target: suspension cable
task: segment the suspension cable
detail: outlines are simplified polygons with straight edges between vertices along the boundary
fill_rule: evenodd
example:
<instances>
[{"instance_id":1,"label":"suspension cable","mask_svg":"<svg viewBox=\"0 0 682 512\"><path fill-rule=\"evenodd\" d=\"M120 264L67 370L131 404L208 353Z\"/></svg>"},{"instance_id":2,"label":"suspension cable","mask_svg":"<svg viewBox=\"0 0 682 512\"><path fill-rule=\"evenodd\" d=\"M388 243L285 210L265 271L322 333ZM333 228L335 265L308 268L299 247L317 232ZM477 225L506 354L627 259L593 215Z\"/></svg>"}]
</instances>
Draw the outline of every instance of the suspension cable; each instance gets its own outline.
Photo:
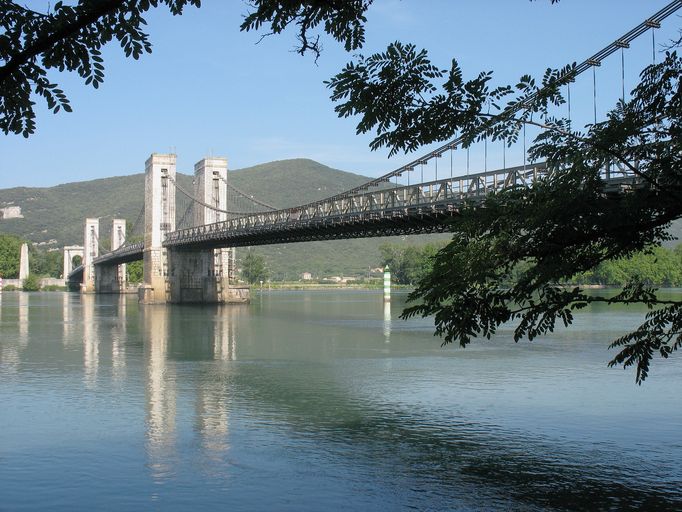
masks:
<instances>
[{"instance_id":1,"label":"suspension cable","mask_svg":"<svg viewBox=\"0 0 682 512\"><path fill-rule=\"evenodd\" d=\"M655 63L655 36L653 29L660 27L661 22L677 11L682 7L682 0L673 0L655 14L626 33L622 37L603 48L592 56L579 64L575 65L569 73L561 78L567 85L592 67L593 71L595 125L596 123L596 74L595 67L619 49L623 43L629 43L638 38L648 30L652 28L653 57ZM330 201L344 198L366 189L371 186L376 186L395 177L397 186L397 178L407 171L408 187L410 180L410 172L423 161L429 161L450 148L465 143L465 137L461 135L421 157L379 177L355 187L326 198L294 207L302 208ZM517 113L526 109L538 98L547 92L545 88L540 88L534 93L529 95L524 101L520 101L503 110L494 118L484 124L492 126L496 123L510 119ZM240 215L245 212L232 212L215 208L193 197L176 185L178 190L198 203L218 212L236 215ZM469 147L467 147L467 179L469 174ZM248 199L261 205L266 206L245 194ZM487 138L486 141L486 167L487 165ZM570 101L569 103L569 122L570 120ZM267 204L267 208L275 208ZM268 212L253 212L255 214ZM524 151L524 161L526 156Z\"/></svg>"},{"instance_id":2,"label":"suspension cable","mask_svg":"<svg viewBox=\"0 0 682 512\"><path fill-rule=\"evenodd\" d=\"M625 66L624 47L621 47L621 65L622 97L622 101L624 105L625 103Z\"/></svg>"},{"instance_id":3,"label":"suspension cable","mask_svg":"<svg viewBox=\"0 0 682 512\"><path fill-rule=\"evenodd\" d=\"M247 214L265 213L263 212L252 212L254 213L244 212L232 211L221 209L209 204L202 201L198 199L191 194L186 191L180 186L178 184L172 176L168 176L169 181L176 187L176 189L191 200L199 204L216 212L231 215L242 215Z\"/></svg>"},{"instance_id":4,"label":"suspension cable","mask_svg":"<svg viewBox=\"0 0 682 512\"><path fill-rule=\"evenodd\" d=\"M257 199L247 194L232 184L227 181L224 177L220 176L221 181L229 188L238 194L258 205L268 208L272 210L278 210L278 208Z\"/></svg>"},{"instance_id":5,"label":"suspension cable","mask_svg":"<svg viewBox=\"0 0 682 512\"><path fill-rule=\"evenodd\" d=\"M659 28L661 22L682 8L682 0L673 0L649 18L626 33L622 37L603 48L588 59L576 65L570 73L570 77L565 77L568 83L592 67L594 62L600 63L619 49L619 42L630 43L651 28ZM351 195L369 186L375 186L407 171L410 167L414 167L422 160L430 160L450 147L462 144L464 137L460 136L449 141L442 146L421 157L371 181L327 198L329 201ZM519 102L501 112L497 117L507 119L530 105L537 98L547 91L543 88L527 97L525 101Z\"/></svg>"},{"instance_id":6,"label":"suspension cable","mask_svg":"<svg viewBox=\"0 0 682 512\"><path fill-rule=\"evenodd\" d=\"M595 126L597 123L597 99L596 78L596 66L593 66L592 71L593 69L593 99L594 121Z\"/></svg>"}]
</instances>

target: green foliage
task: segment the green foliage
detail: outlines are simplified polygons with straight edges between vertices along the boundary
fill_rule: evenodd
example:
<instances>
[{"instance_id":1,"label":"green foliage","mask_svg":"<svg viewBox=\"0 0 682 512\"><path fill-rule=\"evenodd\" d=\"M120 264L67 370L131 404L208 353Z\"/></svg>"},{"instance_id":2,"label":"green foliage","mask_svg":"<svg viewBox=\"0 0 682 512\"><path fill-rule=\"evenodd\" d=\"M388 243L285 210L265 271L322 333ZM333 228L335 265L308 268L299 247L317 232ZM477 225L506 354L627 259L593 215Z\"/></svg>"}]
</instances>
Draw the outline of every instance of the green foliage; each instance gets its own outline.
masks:
<instances>
[{"instance_id":1,"label":"green foliage","mask_svg":"<svg viewBox=\"0 0 682 512\"><path fill-rule=\"evenodd\" d=\"M567 325L572 322L574 312L593 302L644 304L649 307L664 306L640 328L612 344L623 349L610 364L637 365L637 382L645 380L652 355L657 352L666 356L679 348L680 334L676 317L681 311L678 303L657 300L652 286L645 284L652 271L633 276L621 293L609 298L589 296L578 287L568 289L555 286L587 271L595 275L601 262L625 260L642 251L655 256L658 244L669 239L666 229L672 220L682 217L682 204L679 200L682 183L682 142L678 125L682 116L682 101L679 93L682 62L673 51L660 64L647 67L629 102L619 104L603 123L588 127L586 133L572 132L566 120L548 120L552 127L537 137L530 153L534 159L544 159L555 172L531 188L511 189L486 197L482 207L468 203L453 222L454 240L437 256L432 273L423 279L409 298L420 303L407 309L403 315L435 315L437 334L464 347L476 337L491 337L504 322L515 321L514 340L535 338L553 330L557 321ZM621 194L607 194L600 172L615 159L626 166L638 161L638 169L631 169L639 178L641 185ZM518 275L510 287L500 286L513 271ZM626 277L611 275L608 280L618 281ZM479 128L472 124L471 139Z\"/></svg>"},{"instance_id":2,"label":"green foliage","mask_svg":"<svg viewBox=\"0 0 682 512\"><path fill-rule=\"evenodd\" d=\"M49 285L42 287L41 291L67 291L68 288L64 286L52 285Z\"/></svg>"},{"instance_id":3,"label":"green foliage","mask_svg":"<svg viewBox=\"0 0 682 512\"><path fill-rule=\"evenodd\" d=\"M101 48L115 38L119 42L127 57L139 58L142 54L151 52L151 44L142 28L146 23L142 15L152 7L165 4L174 15L180 15L187 4L199 6L201 0L149 0L134 2L119 0L80 0L72 6L59 1L44 14L9 0L0 0L0 32L2 39L0 46L0 61L4 63L0 68L0 128L6 134L11 133L22 134L26 137L35 132L35 115L32 95L43 96L49 109L56 113L61 109L70 112L71 106L63 91L47 77L49 70L57 69L75 72L94 88L98 88L104 78L104 69Z\"/></svg>"},{"instance_id":4,"label":"green foliage","mask_svg":"<svg viewBox=\"0 0 682 512\"><path fill-rule=\"evenodd\" d=\"M143 283L143 260L131 262L126 264L127 280L130 283Z\"/></svg>"},{"instance_id":5,"label":"green foliage","mask_svg":"<svg viewBox=\"0 0 682 512\"><path fill-rule=\"evenodd\" d=\"M23 291L39 291L41 287L40 286L40 279L35 273L30 273L27 278L23 282Z\"/></svg>"},{"instance_id":6,"label":"green foliage","mask_svg":"<svg viewBox=\"0 0 682 512\"><path fill-rule=\"evenodd\" d=\"M265 259L260 255L250 250L249 250L243 258L241 262L241 275L244 280L251 284L267 280L268 274Z\"/></svg>"},{"instance_id":7,"label":"green foliage","mask_svg":"<svg viewBox=\"0 0 682 512\"><path fill-rule=\"evenodd\" d=\"M9 278L17 278L19 273L20 261L20 252L23 241L22 239L16 236L5 234L0 234L0 277Z\"/></svg>"},{"instance_id":8,"label":"green foliage","mask_svg":"<svg viewBox=\"0 0 682 512\"><path fill-rule=\"evenodd\" d=\"M682 243L673 250L662 247L655 247L649 251L635 253L632 257L608 260L602 262L592 270L573 276L570 282L574 284L601 284L615 286L623 286L631 282L641 282L649 285L669 287L677 287L682 286Z\"/></svg>"},{"instance_id":9,"label":"green foliage","mask_svg":"<svg viewBox=\"0 0 682 512\"><path fill-rule=\"evenodd\" d=\"M37 249L31 247L29 256L31 272L41 276L59 278L63 271L63 255L62 251L49 251Z\"/></svg>"},{"instance_id":10,"label":"green foliage","mask_svg":"<svg viewBox=\"0 0 682 512\"><path fill-rule=\"evenodd\" d=\"M2 286L2 291L18 291L18 289L16 286L12 285Z\"/></svg>"},{"instance_id":11,"label":"green foliage","mask_svg":"<svg viewBox=\"0 0 682 512\"><path fill-rule=\"evenodd\" d=\"M59 1L42 13L9 0L0 0L0 62L4 63L0 68L0 128L5 134L14 133L27 137L36 130L33 95L41 96L54 113L72 110L70 103L63 91L47 77L51 70L76 72L86 84L98 88L104 81L104 69L102 47L114 39L118 41L127 57L138 59L145 53L151 53L152 45L142 27L147 24L142 16L153 7L165 4L173 15L180 15L187 5L200 6L200 0L148 0L133 2L121 0L80 0L71 5ZM242 31L256 30L267 24L271 33L280 33L291 23L297 24L299 44L298 52L302 54L311 51L319 55L321 48L319 36L309 34L320 26L350 51L361 47L364 41L364 14L373 0L352 0L341 2L312 2L301 0L283 2L272 0L253 0L250 4L253 9L245 18L241 26Z\"/></svg>"},{"instance_id":12,"label":"green foliage","mask_svg":"<svg viewBox=\"0 0 682 512\"><path fill-rule=\"evenodd\" d=\"M285 2L270 0L253 0L251 4L254 10L246 16L240 30L246 31L258 29L269 24L269 33L276 34L282 33L288 25L295 23L298 31L297 36L299 43L297 50L301 55L311 50L318 57L321 51L319 36L310 34L317 26L323 23L325 32L344 44L346 51L354 50L361 47L364 42L364 25L366 19L364 14L374 0L348 0L341 2L313 2L302 0L292 0Z\"/></svg>"},{"instance_id":13,"label":"green foliage","mask_svg":"<svg viewBox=\"0 0 682 512\"><path fill-rule=\"evenodd\" d=\"M410 285L414 284L427 275L431 270L434 257L440 249L444 247L445 243L431 243L420 246L392 244L387 243L379 246L381 257L381 265L390 267L392 279L397 283Z\"/></svg>"},{"instance_id":14,"label":"green foliage","mask_svg":"<svg viewBox=\"0 0 682 512\"><path fill-rule=\"evenodd\" d=\"M646 261L637 262L641 273L616 275L617 268L605 263L632 261L638 253L653 255L659 245L670 240L667 228L682 216L682 148L680 144L682 109L681 83L682 63L675 52L667 52L663 62L646 68L628 103L620 102L608 116L607 121L586 127L584 132L574 130L568 119L554 119L549 108L566 103L561 89L575 80L576 64L570 64L559 70L548 69L539 82L525 74L513 85L492 86L493 72L483 71L468 81L455 58L447 70L430 63L427 52L407 43L394 42L384 52L358 57L327 83L339 117L360 116L357 133L376 132L370 148L388 147L391 153L415 150L429 143L450 140L459 132L464 147L483 139L514 144L527 123L547 130L535 139L529 153L533 161L546 160L551 177L529 189L509 189L488 197L482 204L466 204L453 223L453 241L436 255L432 270L422 278L409 299L417 303L406 310L402 316L435 315L436 333L465 347L475 337L491 337L502 323L516 321L514 339L534 338L553 330L557 320L568 326L573 320L573 312L594 301L661 306L640 328L612 344L623 349L610 364L637 365L637 382L645 380L652 355L658 351L664 358L679 348L682 338L682 310L676 302L659 301L649 283L665 279L676 283L675 269L667 268L667 279L647 268ZM632 278L620 293L608 299L586 296L579 287L567 289L556 286L577 276L593 278L600 272L610 272L606 279L616 281ZM631 190L615 194L607 190L600 171L616 162L637 176L637 185ZM398 260L397 271L402 279L410 280L400 263L415 257L409 254L384 254Z\"/></svg>"}]
</instances>

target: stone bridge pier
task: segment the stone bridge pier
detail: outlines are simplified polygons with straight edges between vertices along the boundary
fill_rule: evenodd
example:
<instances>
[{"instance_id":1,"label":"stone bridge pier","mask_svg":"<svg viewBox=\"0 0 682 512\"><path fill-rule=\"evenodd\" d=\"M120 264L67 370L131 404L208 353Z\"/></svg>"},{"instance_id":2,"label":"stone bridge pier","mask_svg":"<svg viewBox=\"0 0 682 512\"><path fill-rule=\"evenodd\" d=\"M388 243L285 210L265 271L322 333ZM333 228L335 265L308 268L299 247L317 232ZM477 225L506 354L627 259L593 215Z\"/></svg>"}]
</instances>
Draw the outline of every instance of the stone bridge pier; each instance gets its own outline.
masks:
<instances>
[{"instance_id":1,"label":"stone bridge pier","mask_svg":"<svg viewBox=\"0 0 682 512\"><path fill-rule=\"evenodd\" d=\"M120 265L116 264L112 265L102 264L97 266L95 274L95 286L97 293L111 293L113 294L125 292L127 286L126 269L125 263ZM126 223L125 219L113 219L112 223L111 238L111 250L113 251L124 245L126 234Z\"/></svg>"},{"instance_id":2,"label":"stone bridge pier","mask_svg":"<svg viewBox=\"0 0 682 512\"><path fill-rule=\"evenodd\" d=\"M84 246L65 246L63 249L63 278L66 280L68 276L78 265L74 265L74 259L77 255L80 259L80 263L82 263L84 255Z\"/></svg>"},{"instance_id":3,"label":"stone bridge pier","mask_svg":"<svg viewBox=\"0 0 682 512\"><path fill-rule=\"evenodd\" d=\"M168 301L175 303L243 303L249 300L249 288L236 286L230 281L234 274L234 249L225 248L197 250L168 250L168 274L169 288ZM227 210L227 159L218 157L201 159L194 167L194 197L203 203L223 210ZM195 203L193 221L195 226L226 220L226 214Z\"/></svg>"},{"instance_id":4,"label":"stone bridge pier","mask_svg":"<svg viewBox=\"0 0 682 512\"><path fill-rule=\"evenodd\" d=\"M82 262L83 266L83 280L81 286L81 293L92 293L96 292L96 285L94 260L99 254L99 246L98 242L99 232L99 218L86 218L84 228L84 249Z\"/></svg>"},{"instance_id":5,"label":"stone bridge pier","mask_svg":"<svg viewBox=\"0 0 682 512\"><path fill-rule=\"evenodd\" d=\"M169 298L167 251L162 245L165 234L175 229L175 198L176 154L161 154L153 153L145 163L145 193L144 197L145 213L144 245L143 260L143 282L138 291L139 302L146 304L166 303Z\"/></svg>"},{"instance_id":6,"label":"stone bridge pier","mask_svg":"<svg viewBox=\"0 0 682 512\"><path fill-rule=\"evenodd\" d=\"M155 154L150 156L145 165L145 224L143 264L144 282L139 289L139 301L144 304L179 303L243 303L249 301L249 287L235 286L230 278L234 273L234 251L227 248L214 249L168 250L162 246L165 236L176 228L175 198L176 194L176 154ZM226 215L214 209L227 209L227 160L223 158L205 158L194 166L194 197L209 207L195 203L192 221L196 226L225 220Z\"/></svg>"}]
</instances>

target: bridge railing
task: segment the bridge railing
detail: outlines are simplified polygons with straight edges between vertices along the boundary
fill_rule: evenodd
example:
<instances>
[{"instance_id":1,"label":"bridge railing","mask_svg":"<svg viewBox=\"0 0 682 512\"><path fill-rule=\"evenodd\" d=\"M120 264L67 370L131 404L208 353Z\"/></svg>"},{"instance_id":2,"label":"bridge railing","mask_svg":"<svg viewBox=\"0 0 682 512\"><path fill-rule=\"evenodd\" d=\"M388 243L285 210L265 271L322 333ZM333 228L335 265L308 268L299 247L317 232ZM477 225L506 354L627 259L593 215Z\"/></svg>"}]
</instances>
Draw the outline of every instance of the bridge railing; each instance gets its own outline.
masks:
<instances>
[{"instance_id":1,"label":"bridge railing","mask_svg":"<svg viewBox=\"0 0 682 512\"><path fill-rule=\"evenodd\" d=\"M84 265L80 264L82 265L79 265L73 269L69 273L65 278L66 281L70 281L76 276L83 273L84 269Z\"/></svg>"},{"instance_id":2,"label":"bridge railing","mask_svg":"<svg viewBox=\"0 0 682 512\"><path fill-rule=\"evenodd\" d=\"M93 259L93 263L97 265L105 263L112 262L123 259L128 256L142 252L144 248L144 242L137 242L121 246L121 247L115 250Z\"/></svg>"},{"instance_id":3,"label":"bridge railing","mask_svg":"<svg viewBox=\"0 0 682 512\"><path fill-rule=\"evenodd\" d=\"M220 222L180 230L167 234L164 246L182 245L213 238L221 233L237 233L267 231L305 225L332 225L336 223L360 220L400 217L411 214L418 210L435 210L455 207L465 201L481 200L490 193L513 187L530 187L538 180L549 175L545 162L507 168L404 186L388 187L373 191L337 196L296 207L248 215ZM624 165L611 165L604 169L601 176L609 183L620 186L625 182L633 182L635 175Z\"/></svg>"}]
</instances>

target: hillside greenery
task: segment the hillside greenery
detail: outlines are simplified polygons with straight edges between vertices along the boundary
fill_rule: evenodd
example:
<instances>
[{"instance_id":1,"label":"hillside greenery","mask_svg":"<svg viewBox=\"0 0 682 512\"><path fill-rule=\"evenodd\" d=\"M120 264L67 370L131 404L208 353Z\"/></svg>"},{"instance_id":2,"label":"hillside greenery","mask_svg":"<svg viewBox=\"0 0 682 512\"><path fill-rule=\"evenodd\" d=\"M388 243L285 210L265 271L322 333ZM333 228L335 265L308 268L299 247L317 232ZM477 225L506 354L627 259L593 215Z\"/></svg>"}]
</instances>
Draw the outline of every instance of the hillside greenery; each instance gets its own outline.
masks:
<instances>
[{"instance_id":1,"label":"hillside greenery","mask_svg":"<svg viewBox=\"0 0 682 512\"><path fill-rule=\"evenodd\" d=\"M682 244L678 244L673 250L663 247L656 247L649 250L636 253L631 257L605 261L592 270L574 276L570 283L581 284L601 284L613 286L624 286L632 282L639 282L653 286L676 287L682 286Z\"/></svg>"},{"instance_id":2,"label":"hillside greenery","mask_svg":"<svg viewBox=\"0 0 682 512\"><path fill-rule=\"evenodd\" d=\"M21 244L25 243L29 243L29 268L31 274L35 274L36 278L43 277L53 277L57 278L61 277L63 260L61 251L55 250L49 250L44 247L37 247L33 245L29 241L15 235L0 233L0 277L15 279L19 276Z\"/></svg>"},{"instance_id":3,"label":"hillside greenery","mask_svg":"<svg viewBox=\"0 0 682 512\"><path fill-rule=\"evenodd\" d=\"M565 282L556 283L562 285L599 285L615 287L624 287L635 280L652 286L673 287L682 287L682 244L678 244L674 249L659 247L635 253L631 257L605 261L590 271L577 274ZM445 242L418 245L385 243L379 247L381 254L381 264L390 266L393 281L399 284L413 285L430 272L433 266L433 259L439 250L445 247ZM512 285L522 278L528 268L528 264L519 264L507 275L502 284L506 286Z\"/></svg>"},{"instance_id":4,"label":"hillside greenery","mask_svg":"<svg viewBox=\"0 0 682 512\"><path fill-rule=\"evenodd\" d=\"M20 251L22 240L18 237L6 234L0 234L0 277L9 278L15 278L19 275L20 255Z\"/></svg>"},{"instance_id":5,"label":"hillside greenery","mask_svg":"<svg viewBox=\"0 0 682 512\"><path fill-rule=\"evenodd\" d=\"M253 284L264 281L268 279L268 271L264 257L255 253L250 250L248 250L241 262L241 277L250 284Z\"/></svg>"},{"instance_id":6,"label":"hillside greenery","mask_svg":"<svg viewBox=\"0 0 682 512\"><path fill-rule=\"evenodd\" d=\"M381 255L381 265L389 267L392 280L399 284L413 285L425 276L432 268L432 261L437 252L446 245L446 240L439 243L430 243L419 245L386 243L382 244L379 248Z\"/></svg>"}]
</instances>

